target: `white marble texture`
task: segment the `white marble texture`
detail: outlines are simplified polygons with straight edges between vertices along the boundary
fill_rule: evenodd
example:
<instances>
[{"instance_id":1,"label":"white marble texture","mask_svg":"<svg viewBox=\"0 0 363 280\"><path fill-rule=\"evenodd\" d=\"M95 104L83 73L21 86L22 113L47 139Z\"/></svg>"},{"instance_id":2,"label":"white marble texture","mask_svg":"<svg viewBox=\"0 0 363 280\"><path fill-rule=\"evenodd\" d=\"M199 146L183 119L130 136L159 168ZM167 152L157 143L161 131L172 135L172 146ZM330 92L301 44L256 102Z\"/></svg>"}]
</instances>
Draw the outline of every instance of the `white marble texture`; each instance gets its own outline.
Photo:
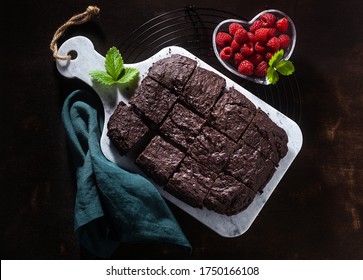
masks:
<instances>
[{"instance_id":1,"label":"white marble texture","mask_svg":"<svg viewBox=\"0 0 363 280\"><path fill-rule=\"evenodd\" d=\"M152 63L160 59L176 54L180 54L191 58L197 60L199 66L215 72L226 79L228 88L233 86L269 115L271 119L285 130L289 138L287 155L282 159L274 175L265 188L262 194L258 194L252 203L245 211L233 216L227 216L216 213L205 208L199 209L191 207L163 190L162 186L154 184L164 198L170 201L219 234L226 237L233 237L238 236L246 232L256 218L266 202L293 161L301 149L303 140L301 131L296 123L260 99L184 49L176 46L171 46L163 49L155 55L144 61L133 64L125 64L125 67L134 67L138 69L140 73L139 83L146 74ZM64 76L70 78L77 78L89 85L93 88L100 98L104 107L105 119L106 125L116 106L121 100L128 104L128 96L132 95L133 88L123 88L119 86L103 86L94 82L88 74L90 70L104 70L104 62L105 58L96 51L92 43L88 38L82 36L78 36L70 39L63 43L59 49L59 55L65 55L74 50L78 54L75 59L68 61L57 60L57 69ZM120 156L112 144L107 136L107 126L104 125L101 141L101 148L106 158L123 168L132 172L142 173L134 163L134 157L132 151L126 156Z\"/></svg>"}]
</instances>

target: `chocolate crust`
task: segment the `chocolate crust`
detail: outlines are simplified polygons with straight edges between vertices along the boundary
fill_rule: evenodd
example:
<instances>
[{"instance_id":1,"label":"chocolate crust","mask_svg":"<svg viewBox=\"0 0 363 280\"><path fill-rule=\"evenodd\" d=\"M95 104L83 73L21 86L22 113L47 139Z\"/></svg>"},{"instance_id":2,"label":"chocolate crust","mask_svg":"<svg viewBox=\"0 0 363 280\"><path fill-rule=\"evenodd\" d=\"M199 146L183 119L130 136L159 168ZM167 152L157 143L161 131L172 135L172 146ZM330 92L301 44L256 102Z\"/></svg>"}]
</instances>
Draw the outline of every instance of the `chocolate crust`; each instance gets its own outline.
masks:
<instances>
[{"instance_id":1,"label":"chocolate crust","mask_svg":"<svg viewBox=\"0 0 363 280\"><path fill-rule=\"evenodd\" d=\"M187 152L200 163L207 167L216 173L220 172L224 166L230 154L234 149L235 143L222 134L210 127L204 126L200 134L196 138L193 144Z\"/></svg>"},{"instance_id":2,"label":"chocolate crust","mask_svg":"<svg viewBox=\"0 0 363 280\"><path fill-rule=\"evenodd\" d=\"M238 213L246 209L250 205L256 194L256 193L240 182L233 177L225 174L221 174L214 182L209 192L205 198L203 203L208 209L213 210L220 214L233 215Z\"/></svg>"},{"instance_id":3,"label":"chocolate crust","mask_svg":"<svg viewBox=\"0 0 363 280\"><path fill-rule=\"evenodd\" d=\"M275 166L272 161L268 159L262 154L258 151L252 148L241 140L239 143L238 148L233 152L229 158L224 170L226 174L228 174L232 176L255 192L262 191L275 172Z\"/></svg>"},{"instance_id":4,"label":"chocolate crust","mask_svg":"<svg viewBox=\"0 0 363 280\"><path fill-rule=\"evenodd\" d=\"M148 75L166 87L170 90L175 92L179 94L181 93L187 81L193 72L197 65L196 61L184 56L177 54L175 54L170 57L165 58L160 60L156 62L150 67Z\"/></svg>"},{"instance_id":5,"label":"chocolate crust","mask_svg":"<svg viewBox=\"0 0 363 280\"><path fill-rule=\"evenodd\" d=\"M169 138L176 143L186 149L192 144L194 140L197 136L203 125L205 121L200 117L192 112L181 104L176 103L169 115L160 128L160 130L165 136Z\"/></svg>"},{"instance_id":6,"label":"chocolate crust","mask_svg":"<svg viewBox=\"0 0 363 280\"><path fill-rule=\"evenodd\" d=\"M230 88L228 92L224 93L223 95L215 105L212 112L211 112L209 120L213 127L225 134L235 141L237 142L245 131L252 120L256 114L257 109L254 104L241 93L233 88Z\"/></svg>"},{"instance_id":7,"label":"chocolate crust","mask_svg":"<svg viewBox=\"0 0 363 280\"><path fill-rule=\"evenodd\" d=\"M166 192L167 191L186 203L193 207L202 208L204 199L209 191L217 175L211 171L207 168L200 164L190 157L186 157L181 164L180 168L172 177L165 188Z\"/></svg>"},{"instance_id":8,"label":"chocolate crust","mask_svg":"<svg viewBox=\"0 0 363 280\"><path fill-rule=\"evenodd\" d=\"M185 86L184 90L181 95L180 99L184 102L191 106L194 110L198 112L204 116L208 116L211 109L221 94L226 85L225 79L213 72L197 66L189 80Z\"/></svg>"},{"instance_id":9,"label":"chocolate crust","mask_svg":"<svg viewBox=\"0 0 363 280\"><path fill-rule=\"evenodd\" d=\"M155 180L158 183L162 184L166 184L168 180L184 157L185 154L169 143L164 140L159 136L155 136L148 145L145 149L139 156L136 160L136 164L151 178Z\"/></svg>"},{"instance_id":10,"label":"chocolate crust","mask_svg":"<svg viewBox=\"0 0 363 280\"><path fill-rule=\"evenodd\" d=\"M164 87L160 84L148 76L146 76L142 81L139 87L135 90L135 94L131 98L129 103L135 107L149 119L156 124L160 124L165 117L173 106L177 99L177 96L171 93L170 90Z\"/></svg>"},{"instance_id":11,"label":"chocolate crust","mask_svg":"<svg viewBox=\"0 0 363 280\"><path fill-rule=\"evenodd\" d=\"M107 135L115 146L121 155L124 155L145 136L149 129L141 120L132 110L132 108L127 106L124 102L120 102L117 106L114 112L111 116L107 124L108 130Z\"/></svg>"}]
</instances>

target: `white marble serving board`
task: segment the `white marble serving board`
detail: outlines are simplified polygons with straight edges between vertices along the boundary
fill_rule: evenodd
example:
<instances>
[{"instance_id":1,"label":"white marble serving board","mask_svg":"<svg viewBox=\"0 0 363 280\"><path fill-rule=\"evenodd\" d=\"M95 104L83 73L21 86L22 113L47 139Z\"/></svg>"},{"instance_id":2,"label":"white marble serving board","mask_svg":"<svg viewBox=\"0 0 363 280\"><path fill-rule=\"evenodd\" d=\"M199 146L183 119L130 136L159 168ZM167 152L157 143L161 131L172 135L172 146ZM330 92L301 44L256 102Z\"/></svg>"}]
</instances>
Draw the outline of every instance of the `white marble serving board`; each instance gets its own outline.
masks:
<instances>
[{"instance_id":1,"label":"white marble serving board","mask_svg":"<svg viewBox=\"0 0 363 280\"><path fill-rule=\"evenodd\" d=\"M107 136L107 123L111 115L120 101L124 101L128 105L128 98L136 87L146 75L150 66L155 62L163 58L176 54L180 54L196 60L199 66L215 72L226 79L227 85L227 89L232 86L242 93L254 103L258 107L265 111L273 121L285 130L289 138L287 155L282 159L275 173L265 188L262 194L258 194L248 208L239 214L232 216L221 215L211 210L194 208L186 204L175 197L164 191L162 186L153 183L163 197L176 205L207 226L219 234L225 237L234 237L243 234L251 225L257 216L300 150L302 145L302 134L300 129L296 123L257 97L222 74L186 50L182 48L174 46L166 47L145 61L133 64L125 64L125 67L134 67L138 69L140 73L140 78L137 85L136 83L133 88L123 88L119 86L105 86L93 81L89 75L89 70L104 70L104 64L105 58L96 51L92 43L88 38L82 36L78 36L70 39L63 43L59 49L59 55L67 55L72 51L78 54L76 58L68 61L60 60L56 61L58 70L63 76L71 78L77 78L84 82L93 88L100 98L104 106L105 122L100 144L105 157L112 162L129 171L139 173L145 176L134 163L134 156L132 152L127 156L120 156L115 148L112 144Z\"/></svg>"}]
</instances>

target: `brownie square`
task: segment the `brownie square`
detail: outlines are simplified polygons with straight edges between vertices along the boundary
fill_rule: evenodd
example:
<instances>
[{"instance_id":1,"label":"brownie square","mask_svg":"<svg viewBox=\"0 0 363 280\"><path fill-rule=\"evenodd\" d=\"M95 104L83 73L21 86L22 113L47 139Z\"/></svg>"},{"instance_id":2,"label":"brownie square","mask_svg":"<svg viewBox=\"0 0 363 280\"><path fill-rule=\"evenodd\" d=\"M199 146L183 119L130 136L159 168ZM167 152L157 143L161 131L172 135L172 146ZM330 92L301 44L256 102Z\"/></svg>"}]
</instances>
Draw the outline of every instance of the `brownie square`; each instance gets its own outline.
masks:
<instances>
[{"instance_id":1,"label":"brownie square","mask_svg":"<svg viewBox=\"0 0 363 280\"><path fill-rule=\"evenodd\" d=\"M115 146L121 155L125 155L133 146L139 142L144 135L148 132L148 128L134 112L133 112L131 107L128 107L124 102L120 102L117 106L114 112L111 116L107 124L108 130L107 134L111 141Z\"/></svg>"},{"instance_id":2,"label":"brownie square","mask_svg":"<svg viewBox=\"0 0 363 280\"><path fill-rule=\"evenodd\" d=\"M159 136L155 136L148 145L145 149L139 156L136 160L136 163L149 177L153 179L158 183L162 184L166 184L168 180L184 157L184 153L182 152L172 145L164 140Z\"/></svg>"},{"instance_id":3,"label":"brownie square","mask_svg":"<svg viewBox=\"0 0 363 280\"><path fill-rule=\"evenodd\" d=\"M175 54L170 57L162 59L156 62L150 67L148 75L169 89L177 93L181 93L187 81L196 67L198 63L196 61L184 56L177 54Z\"/></svg>"},{"instance_id":4,"label":"brownie square","mask_svg":"<svg viewBox=\"0 0 363 280\"><path fill-rule=\"evenodd\" d=\"M187 149L191 143L192 143L204 124L204 120L179 103L176 103L173 109L168 116L160 128L161 132L172 140L179 145Z\"/></svg>"},{"instance_id":5,"label":"brownie square","mask_svg":"<svg viewBox=\"0 0 363 280\"><path fill-rule=\"evenodd\" d=\"M190 205L194 207L202 208L204 199L208 192L217 176L216 174L194 160L190 157L185 157L181 164L179 169L170 179L165 188L166 192L167 191L179 199Z\"/></svg>"},{"instance_id":6,"label":"brownie square","mask_svg":"<svg viewBox=\"0 0 363 280\"><path fill-rule=\"evenodd\" d=\"M142 81L139 87L135 90L135 94L131 98L129 103L134 106L148 118L156 124L160 124L164 118L168 113L173 106L178 97L173 94L166 88L154 80L147 76L142 80Z\"/></svg>"},{"instance_id":7,"label":"brownie square","mask_svg":"<svg viewBox=\"0 0 363 280\"><path fill-rule=\"evenodd\" d=\"M241 140L237 149L231 154L225 167L225 173L231 175L251 189L256 192L261 191L266 185L273 175L275 171L275 166L272 161L268 159L262 154L258 151L252 148Z\"/></svg>"},{"instance_id":8,"label":"brownie square","mask_svg":"<svg viewBox=\"0 0 363 280\"><path fill-rule=\"evenodd\" d=\"M189 147L188 153L200 163L207 167L211 170L218 174L224 166L229 156L233 151L235 146L235 143L227 137L212 128L205 126L200 133L196 138L193 144Z\"/></svg>"},{"instance_id":9,"label":"brownie square","mask_svg":"<svg viewBox=\"0 0 363 280\"><path fill-rule=\"evenodd\" d=\"M232 215L236 214L247 208L253 200L256 194L256 193L240 182L233 177L225 174L221 174L214 182L211 189L207 195L204 200L204 205L209 209L221 214Z\"/></svg>"},{"instance_id":10,"label":"brownie square","mask_svg":"<svg viewBox=\"0 0 363 280\"><path fill-rule=\"evenodd\" d=\"M214 107L209 119L210 123L218 130L225 134L235 141L237 142L248 126L252 120L256 113L256 108L254 104L241 93L234 88L230 88L228 92L224 93Z\"/></svg>"},{"instance_id":11,"label":"brownie square","mask_svg":"<svg viewBox=\"0 0 363 280\"><path fill-rule=\"evenodd\" d=\"M251 124L243 136L242 139L252 147L257 150L261 152L264 156L271 160L277 165L281 158L282 158L286 155L288 148L287 149L288 138L286 132L280 127L271 120L266 113L259 109L255 117L252 121Z\"/></svg>"},{"instance_id":12,"label":"brownie square","mask_svg":"<svg viewBox=\"0 0 363 280\"><path fill-rule=\"evenodd\" d=\"M183 101L193 108L198 112L205 116L209 114L211 109L221 94L226 85L225 79L213 72L203 68L197 67L188 81L181 95L181 100Z\"/></svg>"}]
</instances>

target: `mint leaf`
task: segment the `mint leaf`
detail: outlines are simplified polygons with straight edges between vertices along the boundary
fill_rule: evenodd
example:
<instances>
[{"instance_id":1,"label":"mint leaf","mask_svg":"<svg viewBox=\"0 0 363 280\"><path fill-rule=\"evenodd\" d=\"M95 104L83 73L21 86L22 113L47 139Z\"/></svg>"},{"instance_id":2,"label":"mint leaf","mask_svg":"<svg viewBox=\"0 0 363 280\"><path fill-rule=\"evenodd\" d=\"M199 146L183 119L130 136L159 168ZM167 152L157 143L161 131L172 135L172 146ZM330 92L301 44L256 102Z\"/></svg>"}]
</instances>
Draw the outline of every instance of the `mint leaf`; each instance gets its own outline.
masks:
<instances>
[{"instance_id":1,"label":"mint leaf","mask_svg":"<svg viewBox=\"0 0 363 280\"><path fill-rule=\"evenodd\" d=\"M279 63L282 59L284 55L284 51L285 50L281 49L274 53L274 54L269 61L269 66L273 67Z\"/></svg>"},{"instance_id":2,"label":"mint leaf","mask_svg":"<svg viewBox=\"0 0 363 280\"><path fill-rule=\"evenodd\" d=\"M107 73L105 71L97 70L92 70L94 71L90 71L89 74L93 79L102 84L107 85L111 85L115 83L115 82L111 76Z\"/></svg>"},{"instance_id":3,"label":"mint leaf","mask_svg":"<svg viewBox=\"0 0 363 280\"><path fill-rule=\"evenodd\" d=\"M105 85L111 85L116 83L121 84L126 84L130 82L138 76L139 72L136 68L124 68L123 60L119 51L115 46L109 49L106 55L104 64L106 71L96 70L89 72L90 76L96 81Z\"/></svg>"},{"instance_id":4,"label":"mint leaf","mask_svg":"<svg viewBox=\"0 0 363 280\"><path fill-rule=\"evenodd\" d=\"M124 72L120 79L119 78L116 82L120 84L126 84L130 82L135 79L138 75L139 73L137 69L135 68L125 68L123 72Z\"/></svg>"},{"instance_id":5,"label":"mint leaf","mask_svg":"<svg viewBox=\"0 0 363 280\"><path fill-rule=\"evenodd\" d=\"M273 67L269 67L267 71L267 76L268 80L271 84L275 84L278 81L279 77L278 73Z\"/></svg>"},{"instance_id":6,"label":"mint leaf","mask_svg":"<svg viewBox=\"0 0 363 280\"><path fill-rule=\"evenodd\" d=\"M280 61L275 67L278 72L283 75L288 75L292 74L295 70L295 68L292 62L284 60L285 61Z\"/></svg>"},{"instance_id":7,"label":"mint leaf","mask_svg":"<svg viewBox=\"0 0 363 280\"><path fill-rule=\"evenodd\" d=\"M110 48L106 55L105 62L105 67L108 74L112 77L114 81L118 80L119 76L120 75L123 68L123 61L118 49L115 47L111 47L113 48Z\"/></svg>"}]
</instances>

